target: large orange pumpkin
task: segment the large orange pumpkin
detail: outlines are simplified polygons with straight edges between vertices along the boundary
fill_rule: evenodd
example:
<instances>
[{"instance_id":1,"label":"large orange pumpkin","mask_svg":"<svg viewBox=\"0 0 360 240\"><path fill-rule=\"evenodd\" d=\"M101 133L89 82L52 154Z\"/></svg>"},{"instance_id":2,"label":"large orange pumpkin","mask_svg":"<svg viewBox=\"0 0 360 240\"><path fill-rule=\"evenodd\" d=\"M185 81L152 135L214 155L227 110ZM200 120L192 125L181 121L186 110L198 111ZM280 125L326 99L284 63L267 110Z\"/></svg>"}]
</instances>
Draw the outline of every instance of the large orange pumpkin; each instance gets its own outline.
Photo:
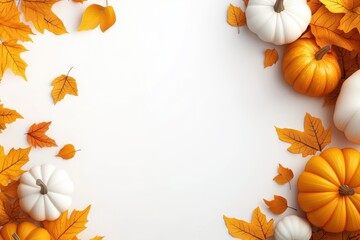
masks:
<instances>
[{"instance_id":1,"label":"large orange pumpkin","mask_svg":"<svg viewBox=\"0 0 360 240\"><path fill-rule=\"evenodd\" d=\"M354 149L345 149L331 148L324 151L318 156L314 156L307 162L304 172L299 176L298 183L298 202L301 209L306 212L308 220L314 225L329 232L355 231L360 230L360 153Z\"/></svg>"},{"instance_id":2,"label":"large orange pumpkin","mask_svg":"<svg viewBox=\"0 0 360 240\"><path fill-rule=\"evenodd\" d=\"M11 223L5 224L0 231L0 240L49 240L51 239L50 235L46 229L42 228L41 228L30 222L23 222L19 224Z\"/></svg>"},{"instance_id":3,"label":"large orange pumpkin","mask_svg":"<svg viewBox=\"0 0 360 240\"><path fill-rule=\"evenodd\" d=\"M285 51L282 63L282 69L284 78L288 84L292 86L295 91L310 96L318 97L327 95L335 89L341 77L341 70L335 52L330 52L330 47L326 46L322 48L318 47L313 39L299 39L287 46Z\"/></svg>"}]
</instances>

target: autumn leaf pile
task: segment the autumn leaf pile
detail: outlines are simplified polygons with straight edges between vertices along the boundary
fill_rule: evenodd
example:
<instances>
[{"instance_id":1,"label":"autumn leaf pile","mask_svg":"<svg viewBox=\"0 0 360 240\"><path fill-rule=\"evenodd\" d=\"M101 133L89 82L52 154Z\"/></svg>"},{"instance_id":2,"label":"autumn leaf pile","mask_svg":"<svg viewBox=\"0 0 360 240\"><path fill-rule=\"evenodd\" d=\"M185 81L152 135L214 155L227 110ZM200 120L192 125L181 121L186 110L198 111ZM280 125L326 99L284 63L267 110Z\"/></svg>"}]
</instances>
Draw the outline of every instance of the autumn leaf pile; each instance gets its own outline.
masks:
<instances>
[{"instance_id":1,"label":"autumn leaf pile","mask_svg":"<svg viewBox=\"0 0 360 240\"><path fill-rule=\"evenodd\" d=\"M91 205L89 205L82 210L64 211L57 220L37 222L21 210L17 190L19 183L19 177L28 169L24 169L25 164L30 161L29 154L32 148L58 147L59 151L56 156L66 160L72 159L78 150L70 143L59 148L53 136L48 136L47 132L52 122L35 123L29 126L28 131L19 137L27 139L29 147L24 149L11 149L6 153L4 148L0 145L0 228L8 223L17 223L25 221L31 221L44 228L50 233L52 240L76 240L79 233L86 229L87 220ZM25 0L18 1L12 0L0 0L0 79L3 79L4 71L10 70L17 75L28 81L25 71L28 65L20 56L26 49L22 46L22 42L32 41L31 36L40 33L44 33L45 30L57 35L69 33L59 17L52 11L52 7L61 0L45 0L41 1ZM107 31L116 21L114 9L106 2L106 6L92 4L86 7L77 31L91 30L99 26L102 32ZM78 96L77 81L69 75L72 68L67 73L54 78L51 83L53 87L51 94L54 105L63 99L67 95ZM5 131L8 125L24 117L15 110L7 108L1 102L0 107L0 134ZM102 240L103 236L96 236L90 240ZM87 0L71 0L75 3L82 3Z\"/></svg>"},{"instance_id":2,"label":"autumn leaf pile","mask_svg":"<svg viewBox=\"0 0 360 240\"><path fill-rule=\"evenodd\" d=\"M308 0L307 3L311 10L312 15L310 23L307 29L299 38L313 38L319 47L323 47L327 45L331 46L331 50L336 52L342 73L341 80L337 87L332 93L325 97L324 105L334 105L339 94L342 83L352 74L360 68L360 61L359 57L360 51L360 1L356 0ZM280 140L289 143L288 151L294 154L300 154L304 157L322 152L331 141L331 129L325 129L320 119L314 117L307 113L304 118L304 130L274 127ZM274 223L273 219L267 220L266 215L257 207L253 212L253 219L249 222L224 216L224 220L230 235L236 238L243 239L267 239L273 236L274 232ZM227 22L232 26L236 27L239 34L241 34L240 27L246 26L246 15L244 10L239 7L230 4L227 13ZM295 210L294 208L288 205L288 201L284 196L274 195L273 199L263 199L264 206L270 211L275 214L283 214L288 208ZM360 232L327 233L321 230L313 232L311 240L326 239L360 239ZM278 168L278 175L273 178L275 182L282 185L288 184L291 192L291 180L296 177L291 169L285 167L279 163ZM279 59L279 55L276 48L264 50L264 69L276 64ZM246 9L248 1L244 0L244 5Z\"/></svg>"}]
</instances>

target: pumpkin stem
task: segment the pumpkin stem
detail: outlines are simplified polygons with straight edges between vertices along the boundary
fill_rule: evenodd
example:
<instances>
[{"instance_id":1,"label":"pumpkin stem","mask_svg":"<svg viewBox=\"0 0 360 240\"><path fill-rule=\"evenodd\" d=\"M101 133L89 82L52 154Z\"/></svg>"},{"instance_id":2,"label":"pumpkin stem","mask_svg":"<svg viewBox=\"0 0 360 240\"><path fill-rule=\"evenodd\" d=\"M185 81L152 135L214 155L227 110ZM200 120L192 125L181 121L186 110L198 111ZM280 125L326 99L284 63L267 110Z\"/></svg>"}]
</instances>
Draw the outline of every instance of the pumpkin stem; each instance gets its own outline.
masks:
<instances>
[{"instance_id":1,"label":"pumpkin stem","mask_svg":"<svg viewBox=\"0 0 360 240\"><path fill-rule=\"evenodd\" d=\"M46 185L45 184L41 179L37 179L36 181L36 185L40 186L41 188L40 193L44 195L45 194L47 194L48 190Z\"/></svg>"},{"instance_id":2,"label":"pumpkin stem","mask_svg":"<svg viewBox=\"0 0 360 240\"><path fill-rule=\"evenodd\" d=\"M284 0L276 0L274 7L274 11L278 13L279 13L285 9L283 3Z\"/></svg>"},{"instance_id":3,"label":"pumpkin stem","mask_svg":"<svg viewBox=\"0 0 360 240\"><path fill-rule=\"evenodd\" d=\"M12 236L14 240L20 240L20 237L16 234L18 233L13 233Z\"/></svg>"},{"instance_id":4,"label":"pumpkin stem","mask_svg":"<svg viewBox=\"0 0 360 240\"><path fill-rule=\"evenodd\" d=\"M329 45L327 45L323 47L315 54L315 59L317 60L321 60L325 54L329 52L331 48Z\"/></svg>"},{"instance_id":5,"label":"pumpkin stem","mask_svg":"<svg viewBox=\"0 0 360 240\"><path fill-rule=\"evenodd\" d=\"M341 185L338 190L340 195L343 196L348 196L353 195L355 194L355 190L352 188L351 188L347 185Z\"/></svg>"}]
</instances>

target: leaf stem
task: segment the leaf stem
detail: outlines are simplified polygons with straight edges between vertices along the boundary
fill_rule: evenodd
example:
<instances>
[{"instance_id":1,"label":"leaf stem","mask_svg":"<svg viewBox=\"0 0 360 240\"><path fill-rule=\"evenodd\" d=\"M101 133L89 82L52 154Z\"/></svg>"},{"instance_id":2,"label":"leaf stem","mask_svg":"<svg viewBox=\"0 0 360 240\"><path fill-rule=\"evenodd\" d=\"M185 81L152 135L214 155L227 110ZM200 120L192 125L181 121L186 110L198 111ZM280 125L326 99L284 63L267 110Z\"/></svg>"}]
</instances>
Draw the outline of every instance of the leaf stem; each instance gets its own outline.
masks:
<instances>
[{"instance_id":1,"label":"leaf stem","mask_svg":"<svg viewBox=\"0 0 360 240\"><path fill-rule=\"evenodd\" d=\"M295 211L297 211L297 209L293 207L289 206L286 206L289 208Z\"/></svg>"},{"instance_id":2,"label":"leaf stem","mask_svg":"<svg viewBox=\"0 0 360 240\"><path fill-rule=\"evenodd\" d=\"M68 77L70 72L73 68L72 66L68 71L67 76Z\"/></svg>"},{"instance_id":3,"label":"leaf stem","mask_svg":"<svg viewBox=\"0 0 360 240\"><path fill-rule=\"evenodd\" d=\"M108 6L108 0L106 0L106 6Z\"/></svg>"}]
</instances>

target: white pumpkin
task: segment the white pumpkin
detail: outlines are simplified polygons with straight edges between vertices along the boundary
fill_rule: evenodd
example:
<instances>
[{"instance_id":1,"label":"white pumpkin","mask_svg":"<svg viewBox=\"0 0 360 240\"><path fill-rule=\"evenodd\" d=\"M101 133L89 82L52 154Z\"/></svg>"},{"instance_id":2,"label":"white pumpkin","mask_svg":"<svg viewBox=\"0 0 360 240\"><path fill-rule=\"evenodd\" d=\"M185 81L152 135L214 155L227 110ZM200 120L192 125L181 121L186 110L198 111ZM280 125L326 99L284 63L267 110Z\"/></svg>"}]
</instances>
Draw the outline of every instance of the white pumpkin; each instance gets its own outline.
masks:
<instances>
[{"instance_id":1,"label":"white pumpkin","mask_svg":"<svg viewBox=\"0 0 360 240\"><path fill-rule=\"evenodd\" d=\"M72 202L72 198L71 196L74 191L74 187L73 183L66 172L64 170L58 169L54 166L49 164L45 164L33 167L29 171L22 174L18 188L19 203L22 210L30 215L34 219L38 221L49 220L54 220L58 218L62 212L68 210Z\"/></svg>"},{"instance_id":2,"label":"white pumpkin","mask_svg":"<svg viewBox=\"0 0 360 240\"><path fill-rule=\"evenodd\" d=\"M306 29L311 19L311 11L307 4L307 0L249 0L246 10L246 17L247 25L250 30L258 35L258 37L264 41L273 43L279 45L290 43L299 38Z\"/></svg>"},{"instance_id":3,"label":"white pumpkin","mask_svg":"<svg viewBox=\"0 0 360 240\"><path fill-rule=\"evenodd\" d=\"M308 240L311 238L312 234L312 228L310 224L306 219L299 217L295 215L290 215L285 217L280 221L278 222L275 228L275 233L274 235L276 240Z\"/></svg>"},{"instance_id":4,"label":"white pumpkin","mask_svg":"<svg viewBox=\"0 0 360 240\"><path fill-rule=\"evenodd\" d=\"M353 143L360 144L360 81L360 70L358 70L346 79L341 88L341 90L336 102L334 114L333 118L335 126L340 130L344 132L347 139Z\"/></svg>"}]
</instances>

